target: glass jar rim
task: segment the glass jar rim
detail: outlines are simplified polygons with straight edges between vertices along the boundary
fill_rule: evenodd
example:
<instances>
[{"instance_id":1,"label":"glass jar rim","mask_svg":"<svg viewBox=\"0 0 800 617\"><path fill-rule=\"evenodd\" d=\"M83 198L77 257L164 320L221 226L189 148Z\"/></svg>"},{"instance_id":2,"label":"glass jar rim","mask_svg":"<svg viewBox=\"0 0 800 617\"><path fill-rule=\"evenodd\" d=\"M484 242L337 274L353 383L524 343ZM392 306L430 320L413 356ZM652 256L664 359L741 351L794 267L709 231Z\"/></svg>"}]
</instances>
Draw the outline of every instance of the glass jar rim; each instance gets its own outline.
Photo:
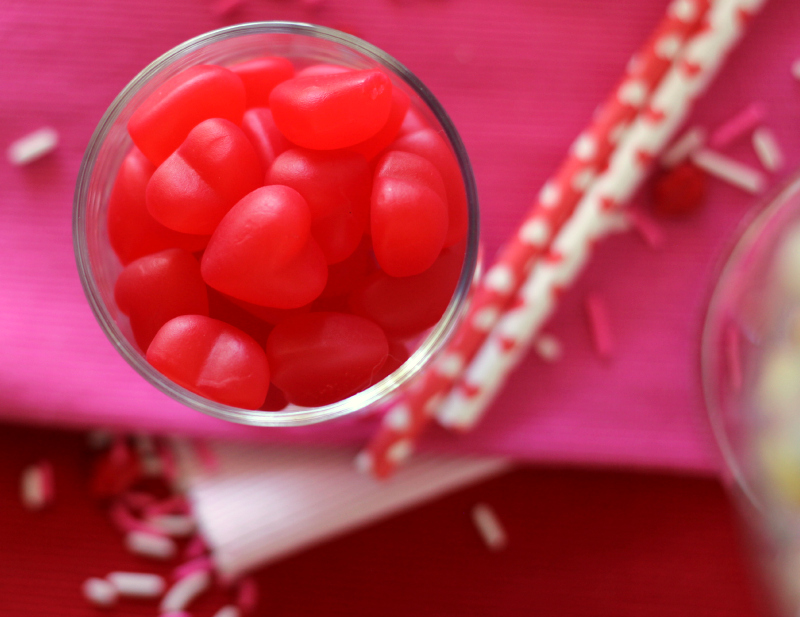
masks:
<instances>
[{"instance_id":1,"label":"glass jar rim","mask_svg":"<svg viewBox=\"0 0 800 617\"><path fill-rule=\"evenodd\" d=\"M221 419L247 425L277 427L300 426L322 422L353 413L379 403L422 371L453 334L465 311L468 294L478 263L479 217L477 191L471 165L464 145L448 114L427 87L402 64L378 48L352 35L329 28L306 23L282 21L269 21L233 25L199 35L173 48L149 64L122 90L105 112L93 134L85 152L77 178L73 206L73 243L79 275L86 297L97 320L108 339L122 356L142 377L167 395L196 410ZM284 34L308 36L344 46L388 68L408 85L434 115L456 157L467 196L468 220L467 243L459 281L446 311L416 351L396 372L374 385L339 402L319 407L278 411L248 410L214 402L181 387L154 370L140 353L122 334L103 300L93 272L86 234L87 199L95 166L103 144L115 122L141 88L173 63L209 45L234 38L265 34Z\"/></svg>"}]
</instances>

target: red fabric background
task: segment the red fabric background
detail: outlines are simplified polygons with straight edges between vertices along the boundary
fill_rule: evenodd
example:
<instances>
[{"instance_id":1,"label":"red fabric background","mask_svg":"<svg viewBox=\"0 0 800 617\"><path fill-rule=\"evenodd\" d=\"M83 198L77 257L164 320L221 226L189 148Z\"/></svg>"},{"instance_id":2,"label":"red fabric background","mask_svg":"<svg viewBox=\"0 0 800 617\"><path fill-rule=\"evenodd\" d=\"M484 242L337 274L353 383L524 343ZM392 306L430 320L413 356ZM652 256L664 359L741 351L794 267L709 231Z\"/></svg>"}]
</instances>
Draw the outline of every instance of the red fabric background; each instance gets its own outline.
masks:
<instances>
[{"instance_id":1,"label":"red fabric background","mask_svg":"<svg viewBox=\"0 0 800 617\"><path fill-rule=\"evenodd\" d=\"M732 506L717 482L706 479L614 472L525 468L470 488L320 546L260 571L257 576L263 599L258 615L266 617L372 616L393 617L528 617L532 615L615 617L757 617L763 613ZM81 434L2 426L0 436L0 615L12 617L95 617L102 613L85 602L79 592L81 581L114 570L169 572L169 568L126 554L120 537L99 507L86 496L89 455ZM32 514L21 507L18 496L20 473L24 466L45 456L55 464L56 502L50 510ZM502 553L489 553L470 522L469 511L480 500L493 506L509 535L509 547ZM156 615L154 603L126 601L105 614L132 617ZM227 598L218 590L199 601L191 612L196 617L211 617Z\"/></svg>"}]
</instances>

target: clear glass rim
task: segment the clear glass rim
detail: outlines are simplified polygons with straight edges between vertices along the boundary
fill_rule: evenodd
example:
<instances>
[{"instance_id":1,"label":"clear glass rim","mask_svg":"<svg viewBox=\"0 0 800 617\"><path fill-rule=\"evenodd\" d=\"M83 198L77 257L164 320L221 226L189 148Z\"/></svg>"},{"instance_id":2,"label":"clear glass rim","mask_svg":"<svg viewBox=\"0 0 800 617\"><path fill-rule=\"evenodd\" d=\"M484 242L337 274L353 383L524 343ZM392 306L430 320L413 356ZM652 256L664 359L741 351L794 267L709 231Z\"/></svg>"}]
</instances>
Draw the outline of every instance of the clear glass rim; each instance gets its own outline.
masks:
<instances>
[{"instance_id":1,"label":"clear glass rim","mask_svg":"<svg viewBox=\"0 0 800 617\"><path fill-rule=\"evenodd\" d=\"M465 311L467 298L478 260L479 218L477 189L471 165L464 145L448 114L427 87L402 64L378 48L356 37L330 28L299 22L272 21L238 24L205 33L178 45L149 64L119 94L105 112L93 134L85 152L77 178L73 204L73 242L78 271L85 294L97 321L112 344L133 369L159 390L191 408L220 419L251 426L282 427L309 425L348 415L378 403L422 371L453 334ZM85 230L87 198L93 172L101 147L115 121L141 87L164 68L179 59L210 44L241 36L277 33L303 35L344 45L389 68L409 86L429 108L441 126L456 156L466 190L469 222L464 259L458 284L444 315L407 362L393 374L367 389L339 402L321 407L272 412L259 410L248 410L216 403L183 388L156 372L122 334L103 301L93 272Z\"/></svg>"},{"instance_id":2,"label":"clear glass rim","mask_svg":"<svg viewBox=\"0 0 800 617\"><path fill-rule=\"evenodd\" d=\"M726 294L743 260L748 256L764 230L782 211L783 206L800 191L800 173L796 173L763 201L764 207L755 209L741 221L731 247L718 268L714 286L705 316L701 339L701 373L703 394L709 421L717 444L726 465L741 492L757 511L764 513L764 506L748 479L740 464L726 427L722 401L720 399L719 364L720 366L719 349Z\"/></svg>"}]
</instances>

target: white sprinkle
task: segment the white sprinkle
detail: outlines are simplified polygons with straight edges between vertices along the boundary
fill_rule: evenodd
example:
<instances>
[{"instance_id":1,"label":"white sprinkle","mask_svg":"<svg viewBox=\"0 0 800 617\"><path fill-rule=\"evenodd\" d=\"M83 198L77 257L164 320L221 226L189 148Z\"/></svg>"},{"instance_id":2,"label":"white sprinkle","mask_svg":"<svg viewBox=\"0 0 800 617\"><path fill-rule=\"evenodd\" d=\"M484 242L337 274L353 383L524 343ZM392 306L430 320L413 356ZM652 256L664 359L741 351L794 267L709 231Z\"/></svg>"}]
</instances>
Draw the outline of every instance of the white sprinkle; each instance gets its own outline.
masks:
<instances>
[{"instance_id":1,"label":"white sprinkle","mask_svg":"<svg viewBox=\"0 0 800 617\"><path fill-rule=\"evenodd\" d=\"M223 607L216 612L213 617L240 617L241 614L237 606L232 605L228 605Z\"/></svg>"},{"instance_id":2,"label":"white sprinkle","mask_svg":"<svg viewBox=\"0 0 800 617\"><path fill-rule=\"evenodd\" d=\"M493 551L498 551L504 549L507 545L507 535L495 513L491 507L484 503L479 503L474 506L472 510L472 519L482 539L488 548Z\"/></svg>"},{"instance_id":3,"label":"white sprinkle","mask_svg":"<svg viewBox=\"0 0 800 617\"><path fill-rule=\"evenodd\" d=\"M43 127L35 131L26 135L10 144L7 150L7 157L10 163L17 166L25 165L38 159L55 149L58 144L59 137L57 131L50 127Z\"/></svg>"},{"instance_id":4,"label":"white sprinkle","mask_svg":"<svg viewBox=\"0 0 800 617\"><path fill-rule=\"evenodd\" d=\"M794 78L798 80L800 80L800 58L796 60L792 64L791 68L791 72Z\"/></svg>"},{"instance_id":5,"label":"white sprinkle","mask_svg":"<svg viewBox=\"0 0 800 617\"><path fill-rule=\"evenodd\" d=\"M197 571L180 579L171 587L162 600L160 606L161 613L182 611L188 606L200 595L207 590L211 582L211 574L207 571Z\"/></svg>"},{"instance_id":6,"label":"white sprinkle","mask_svg":"<svg viewBox=\"0 0 800 617\"><path fill-rule=\"evenodd\" d=\"M785 161L782 150L773 132L766 127L760 127L754 131L752 138L753 147L761 163L766 170L772 172L780 171L783 167Z\"/></svg>"},{"instance_id":7,"label":"white sprinkle","mask_svg":"<svg viewBox=\"0 0 800 617\"><path fill-rule=\"evenodd\" d=\"M20 490L22 503L28 510L41 510L46 504L44 484L41 472L37 465L31 465L23 470L21 477Z\"/></svg>"},{"instance_id":8,"label":"white sprinkle","mask_svg":"<svg viewBox=\"0 0 800 617\"><path fill-rule=\"evenodd\" d=\"M139 531L131 531L126 536L126 546L130 552L140 555L162 560L168 560L174 557L177 551L177 547L172 539L156 534Z\"/></svg>"},{"instance_id":9,"label":"white sprinkle","mask_svg":"<svg viewBox=\"0 0 800 617\"><path fill-rule=\"evenodd\" d=\"M756 194L762 192L766 185L766 180L763 174L756 169L713 151L703 148L692 155L692 161L699 167L717 178L745 191Z\"/></svg>"},{"instance_id":10,"label":"white sprinkle","mask_svg":"<svg viewBox=\"0 0 800 617\"><path fill-rule=\"evenodd\" d=\"M112 572L105 577L114 587L118 593L122 596L141 598L159 598L163 593L166 585L163 577L155 574L145 573L123 572Z\"/></svg>"},{"instance_id":11,"label":"white sprinkle","mask_svg":"<svg viewBox=\"0 0 800 617\"><path fill-rule=\"evenodd\" d=\"M187 537L193 534L196 526L193 518L187 515L171 514L163 514L149 518L146 522L157 530L167 535L175 537Z\"/></svg>"},{"instance_id":12,"label":"white sprinkle","mask_svg":"<svg viewBox=\"0 0 800 617\"><path fill-rule=\"evenodd\" d=\"M707 131L701 127L697 126L688 130L678 139L673 144L660 158L660 162L664 167L671 168L676 166L682 162L696 151L705 145L707 137Z\"/></svg>"},{"instance_id":13,"label":"white sprinkle","mask_svg":"<svg viewBox=\"0 0 800 617\"><path fill-rule=\"evenodd\" d=\"M561 359L563 355L563 350L561 342L554 336L546 334L542 334L535 340L534 345L535 350L542 359L548 362L555 362Z\"/></svg>"},{"instance_id":14,"label":"white sprinkle","mask_svg":"<svg viewBox=\"0 0 800 617\"><path fill-rule=\"evenodd\" d=\"M115 604L118 598L117 591L113 585L107 581L103 579L93 577L86 580L82 586L82 591L85 598L92 604L99 607L109 607Z\"/></svg>"}]
</instances>

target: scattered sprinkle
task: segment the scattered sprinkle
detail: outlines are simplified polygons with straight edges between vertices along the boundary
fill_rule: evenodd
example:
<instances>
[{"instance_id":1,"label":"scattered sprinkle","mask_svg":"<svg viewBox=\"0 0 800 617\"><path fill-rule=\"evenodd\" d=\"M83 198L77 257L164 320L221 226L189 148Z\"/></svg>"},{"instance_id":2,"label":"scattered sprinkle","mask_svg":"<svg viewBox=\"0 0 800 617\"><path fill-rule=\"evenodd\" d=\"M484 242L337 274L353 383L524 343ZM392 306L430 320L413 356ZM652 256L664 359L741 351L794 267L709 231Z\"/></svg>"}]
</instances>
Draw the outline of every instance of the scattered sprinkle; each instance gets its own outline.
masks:
<instances>
[{"instance_id":1,"label":"scattered sprinkle","mask_svg":"<svg viewBox=\"0 0 800 617\"><path fill-rule=\"evenodd\" d=\"M701 149L692 156L693 162L708 173L736 187L748 192L756 194L762 192L766 185L766 180L763 174L757 170L740 162L708 149Z\"/></svg>"},{"instance_id":2,"label":"scattered sprinkle","mask_svg":"<svg viewBox=\"0 0 800 617\"><path fill-rule=\"evenodd\" d=\"M552 335L546 334L542 334L534 341L534 348L538 355L544 360L551 363L559 361L563 355L563 348L561 343L557 338Z\"/></svg>"},{"instance_id":3,"label":"scattered sprinkle","mask_svg":"<svg viewBox=\"0 0 800 617\"><path fill-rule=\"evenodd\" d=\"M54 499L54 485L52 464L47 461L42 461L24 469L21 475L20 486L20 492L21 500L25 508L33 511L40 510L51 504Z\"/></svg>"},{"instance_id":4,"label":"scattered sprinkle","mask_svg":"<svg viewBox=\"0 0 800 617\"><path fill-rule=\"evenodd\" d=\"M785 162L783 152L773 131L766 127L761 127L755 130L752 137L752 143L757 156L762 165L766 170L774 173L780 171L783 167Z\"/></svg>"},{"instance_id":5,"label":"scattered sprinkle","mask_svg":"<svg viewBox=\"0 0 800 617\"><path fill-rule=\"evenodd\" d=\"M710 144L716 148L725 147L740 137L750 132L762 122L766 115L766 107L761 103L756 102L751 104L722 125L711 135Z\"/></svg>"},{"instance_id":6,"label":"scattered sprinkle","mask_svg":"<svg viewBox=\"0 0 800 617\"><path fill-rule=\"evenodd\" d=\"M168 560L176 556L177 548L174 541L170 538L149 532L139 531L130 531L126 536L125 542L128 550L135 554L161 560Z\"/></svg>"},{"instance_id":7,"label":"scattered sprinkle","mask_svg":"<svg viewBox=\"0 0 800 617\"><path fill-rule=\"evenodd\" d=\"M160 612L182 611L186 608L200 595L207 590L211 582L211 576L209 572L205 571L197 571L177 581L169 590L163 598L160 605Z\"/></svg>"},{"instance_id":8,"label":"scattered sprinkle","mask_svg":"<svg viewBox=\"0 0 800 617\"><path fill-rule=\"evenodd\" d=\"M159 598L163 593L166 585L163 577L156 574L146 573L122 572L112 572L105 577L113 586L120 596L143 598Z\"/></svg>"},{"instance_id":9,"label":"scattered sprinkle","mask_svg":"<svg viewBox=\"0 0 800 617\"><path fill-rule=\"evenodd\" d=\"M58 132L51 127L43 127L28 134L13 142L7 149L7 158L12 165L19 166L26 165L44 156L55 149L58 145L59 137Z\"/></svg>"},{"instance_id":10,"label":"scattered sprinkle","mask_svg":"<svg viewBox=\"0 0 800 617\"><path fill-rule=\"evenodd\" d=\"M614 344L606 302L597 294L592 293L587 295L585 302L585 308L591 332L592 340L597 354L602 358L608 358L613 354Z\"/></svg>"},{"instance_id":11,"label":"scattered sprinkle","mask_svg":"<svg viewBox=\"0 0 800 617\"><path fill-rule=\"evenodd\" d=\"M96 606L101 607L109 607L115 604L118 598L118 593L115 587L109 581L99 578L94 577L86 580L82 586L82 592L87 601Z\"/></svg>"},{"instance_id":12,"label":"scattered sprinkle","mask_svg":"<svg viewBox=\"0 0 800 617\"><path fill-rule=\"evenodd\" d=\"M477 503L472 510L472 520L487 548L493 551L499 551L503 549L507 546L507 535L493 509L488 505L484 503Z\"/></svg>"},{"instance_id":13,"label":"scattered sprinkle","mask_svg":"<svg viewBox=\"0 0 800 617\"><path fill-rule=\"evenodd\" d=\"M688 130L678 139L673 144L660 158L660 163L665 167L670 168L674 167L684 161L696 151L705 145L707 137L707 132L704 128L697 126Z\"/></svg>"},{"instance_id":14,"label":"scattered sprinkle","mask_svg":"<svg viewBox=\"0 0 800 617\"><path fill-rule=\"evenodd\" d=\"M707 174L696 165L689 161L685 161L674 167L657 175L652 184L651 191L654 212L661 216L672 217L680 217L688 215L698 210L705 202L707 179Z\"/></svg>"},{"instance_id":15,"label":"scattered sprinkle","mask_svg":"<svg viewBox=\"0 0 800 617\"><path fill-rule=\"evenodd\" d=\"M640 209L636 208L632 208L626 211L633 227L641 238L642 238L647 246L655 250L659 250L664 247L665 239L663 231L659 225L650 217Z\"/></svg>"}]
</instances>

